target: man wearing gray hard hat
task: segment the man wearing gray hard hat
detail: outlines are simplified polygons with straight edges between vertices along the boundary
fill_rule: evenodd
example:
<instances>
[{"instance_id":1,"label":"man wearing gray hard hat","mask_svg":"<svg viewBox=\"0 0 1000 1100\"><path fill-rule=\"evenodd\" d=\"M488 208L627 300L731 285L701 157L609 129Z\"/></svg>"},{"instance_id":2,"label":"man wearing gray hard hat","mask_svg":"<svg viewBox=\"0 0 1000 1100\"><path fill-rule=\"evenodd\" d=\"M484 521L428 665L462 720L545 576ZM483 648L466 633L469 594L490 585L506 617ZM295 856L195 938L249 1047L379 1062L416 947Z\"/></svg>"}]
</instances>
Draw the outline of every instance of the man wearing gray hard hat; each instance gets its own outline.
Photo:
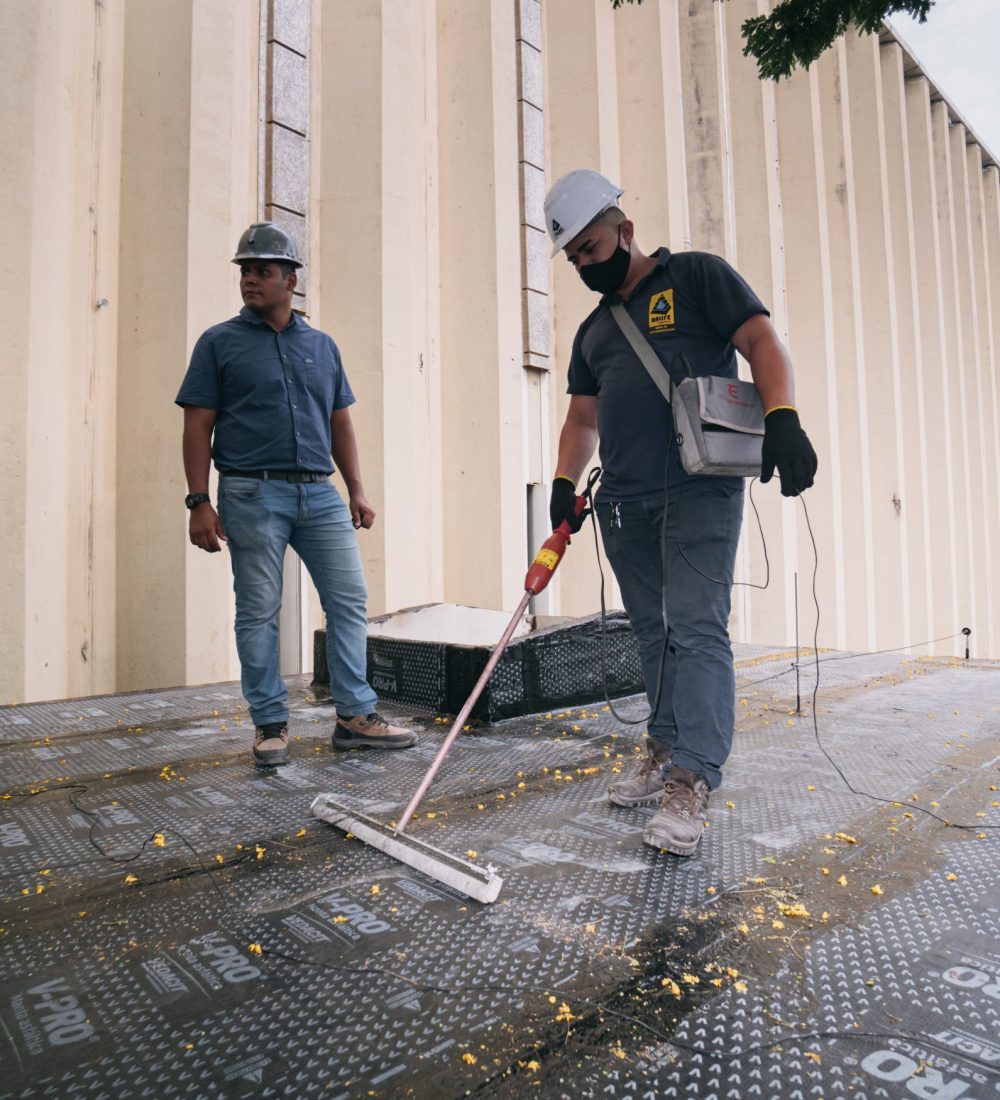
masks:
<instances>
[{"instance_id":1,"label":"man wearing gray hard hat","mask_svg":"<svg viewBox=\"0 0 1000 1100\"><path fill-rule=\"evenodd\" d=\"M562 250L586 286L603 297L576 333L569 368L569 407L561 434L550 508L553 527L565 520L576 530L575 487L599 440L603 473L594 504L605 547L640 648L646 692L650 703L646 756L637 774L611 784L607 797L617 806L658 806L644 833L645 843L683 857L697 851L711 789L718 787L732 743L736 688L728 622L745 487L739 476L700 476L705 469L680 453L683 441L663 392L690 379L723 380L721 389L740 404L736 351L748 361L763 415L761 462L752 469L766 483L778 471L783 496L795 496L813 484L817 458L794 409L791 363L758 296L723 258L698 251L674 253L663 247L647 255L636 244L633 224L618 204L623 191L600 173L580 168L558 179L545 198L545 217L555 256Z\"/></svg>"},{"instance_id":2,"label":"man wearing gray hard hat","mask_svg":"<svg viewBox=\"0 0 1000 1100\"><path fill-rule=\"evenodd\" d=\"M370 528L376 516L364 493L349 406L355 401L335 342L292 311L292 297L301 263L294 240L276 224L265 222L251 225L241 237L233 262L240 267L240 288L245 307L236 316L207 330L196 343L176 403L184 408L183 458L187 480L190 542L211 554L229 545L236 601L235 629L244 693L256 728L252 757L259 767L288 763L288 691L278 669L278 633L283 561L287 545L297 551L317 587L327 619L327 652L331 689L338 716L332 740L335 748L404 748L415 744L413 731L390 724L375 711L376 695L366 680L367 592L355 531ZM208 493L210 462L219 469L218 512ZM336 463L349 495L346 504L330 480Z\"/></svg>"}]
</instances>

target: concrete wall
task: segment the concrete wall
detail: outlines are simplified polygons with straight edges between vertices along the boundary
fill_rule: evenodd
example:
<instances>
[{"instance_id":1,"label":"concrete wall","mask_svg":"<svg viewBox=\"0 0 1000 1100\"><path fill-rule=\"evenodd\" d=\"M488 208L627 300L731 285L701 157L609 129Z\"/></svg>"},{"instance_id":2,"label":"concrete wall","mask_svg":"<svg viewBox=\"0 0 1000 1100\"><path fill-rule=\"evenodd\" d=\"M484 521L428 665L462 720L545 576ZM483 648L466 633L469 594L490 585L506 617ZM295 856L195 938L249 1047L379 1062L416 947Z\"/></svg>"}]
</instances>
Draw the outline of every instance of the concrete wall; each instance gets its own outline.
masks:
<instances>
[{"instance_id":1,"label":"concrete wall","mask_svg":"<svg viewBox=\"0 0 1000 1100\"><path fill-rule=\"evenodd\" d=\"M116 405L116 347L120 312L118 294L119 179L123 57L122 9L45 0L27 6L11 1L0 6L4 32L1 106L6 146L0 169L7 235L0 270L9 340L0 379L0 454L3 466L0 537L0 697L13 701L111 690L116 683Z\"/></svg>"},{"instance_id":2,"label":"concrete wall","mask_svg":"<svg viewBox=\"0 0 1000 1100\"><path fill-rule=\"evenodd\" d=\"M120 689L229 679L236 673L229 590L231 583L225 554L206 555L189 546L183 500L186 490L180 458L181 411L172 404L194 342L207 327L232 315L239 306L237 269L228 263L241 230L257 217L257 114L259 15L256 3L234 5L222 0L179 0L168 5L141 0L105 6L124 12L124 71L121 122L121 219L119 229L120 306L118 310L116 527L117 634L116 687Z\"/></svg>"},{"instance_id":3,"label":"concrete wall","mask_svg":"<svg viewBox=\"0 0 1000 1100\"><path fill-rule=\"evenodd\" d=\"M339 340L353 385L366 488L380 519L361 539L374 613L441 599L504 609L516 603L529 549L541 536L573 333L595 301L561 257L549 264L539 213L545 185L574 166L594 166L621 183L642 245L716 250L738 266L766 301L796 363L798 406L820 454L820 481L801 504L782 500L775 485L755 488L771 569L764 592L765 557L751 513L741 548L732 630L737 639L786 645L798 633L812 639L813 537L817 542L821 645L873 649L947 638L936 651L957 652L956 630L970 626L974 653L1000 657L1000 332L1000 180L993 159L893 36L842 40L810 70L778 85L759 83L738 31L759 0L692 4L668 0L612 11L609 0L428 0L280 0L291 38L309 28L297 77L312 89L299 123L308 118L308 255L309 318ZM4 524L0 534L0 698L9 701L225 679L236 674L228 561L188 546L175 392L196 336L240 306L231 248L261 207L265 128L261 4L220 0L110 0L94 5L4 0L2 123L19 155L0 164L10 237L0 275L11 310L11 351L0 381ZM589 533L575 542L539 612L583 614L596 608L598 578Z\"/></svg>"}]
</instances>

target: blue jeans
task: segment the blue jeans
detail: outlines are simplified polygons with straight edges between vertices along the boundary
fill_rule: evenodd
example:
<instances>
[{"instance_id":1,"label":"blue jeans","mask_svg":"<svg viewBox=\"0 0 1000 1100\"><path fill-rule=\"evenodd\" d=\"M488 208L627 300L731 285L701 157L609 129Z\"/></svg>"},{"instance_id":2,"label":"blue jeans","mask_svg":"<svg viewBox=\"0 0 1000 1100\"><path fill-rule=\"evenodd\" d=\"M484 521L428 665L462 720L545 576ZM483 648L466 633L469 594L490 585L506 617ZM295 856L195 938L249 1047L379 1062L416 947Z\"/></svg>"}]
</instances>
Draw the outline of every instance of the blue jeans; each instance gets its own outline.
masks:
<instances>
[{"instance_id":1,"label":"blue jeans","mask_svg":"<svg viewBox=\"0 0 1000 1100\"><path fill-rule=\"evenodd\" d=\"M736 551L740 532L744 496L742 480L704 477L668 489L666 556L667 651L664 660L659 705L647 724L649 735L671 753L672 762L704 777L712 789L721 783L721 769L731 750L735 710L735 680L728 626ZM597 504L597 513L606 553L620 587L624 605L639 643L646 691L651 707L655 699L663 645L661 526L663 515L663 496L639 501Z\"/></svg>"},{"instance_id":2,"label":"blue jeans","mask_svg":"<svg viewBox=\"0 0 1000 1100\"><path fill-rule=\"evenodd\" d=\"M278 623L282 592L282 568L286 547L291 545L303 561L316 586L327 621L327 655L332 696L339 715L371 714L377 697L366 680L367 590L353 523L343 499L330 482L297 484L281 481L222 476L219 483L219 514L229 542L236 601L235 633L242 674L242 689L256 726L288 721L287 688L279 672Z\"/></svg>"}]
</instances>

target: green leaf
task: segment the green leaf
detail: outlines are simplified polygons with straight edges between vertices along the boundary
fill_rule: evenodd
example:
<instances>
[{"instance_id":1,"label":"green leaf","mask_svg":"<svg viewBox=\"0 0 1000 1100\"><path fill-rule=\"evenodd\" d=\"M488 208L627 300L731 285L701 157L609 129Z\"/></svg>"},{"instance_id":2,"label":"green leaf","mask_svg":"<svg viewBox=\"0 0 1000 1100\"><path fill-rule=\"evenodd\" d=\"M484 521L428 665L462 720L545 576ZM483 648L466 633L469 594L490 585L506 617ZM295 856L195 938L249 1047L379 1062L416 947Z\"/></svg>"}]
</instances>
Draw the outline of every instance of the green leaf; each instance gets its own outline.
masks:
<instances>
[{"instance_id":1,"label":"green leaf","mask_svg":"<svg viewBox=\"0 0 1000 1100\"><path fill-rule=\"evenodd\" d=\"M768 15L750 18L743 23L744 55L756 59L759 78L777 80L789 77L798 66L807 70L832 44L852 27L861 34L878 33L886 17L903 11L923 23L936 0L779 0ZM627 3L640 5L644 0L610 0L615 11Z\"/></svg>"}]
</instances>

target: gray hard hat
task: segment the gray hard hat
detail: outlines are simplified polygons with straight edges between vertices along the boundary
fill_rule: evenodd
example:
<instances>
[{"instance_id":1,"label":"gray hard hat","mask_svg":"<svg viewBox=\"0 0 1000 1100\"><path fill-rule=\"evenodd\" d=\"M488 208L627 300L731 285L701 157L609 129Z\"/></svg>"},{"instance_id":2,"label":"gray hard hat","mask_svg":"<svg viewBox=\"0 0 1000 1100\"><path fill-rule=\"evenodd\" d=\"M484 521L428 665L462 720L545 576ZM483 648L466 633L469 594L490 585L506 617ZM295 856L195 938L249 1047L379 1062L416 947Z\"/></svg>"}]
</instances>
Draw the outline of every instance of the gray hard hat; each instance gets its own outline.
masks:
<instances>
[{"instance_id":1,"label":"gray hard hat","mask_svg":"<svg viewBox=\"0 0 1000 1100\"><path fill-rule=\"evenodd\" d=\"M270 222L259 222L250 226L241 236L233 263L238 264L250 260L271 260L289 264L295 268L304 266L298 256L297 248L293 238L278 226Z\"/></svg>"}]
</instances>

